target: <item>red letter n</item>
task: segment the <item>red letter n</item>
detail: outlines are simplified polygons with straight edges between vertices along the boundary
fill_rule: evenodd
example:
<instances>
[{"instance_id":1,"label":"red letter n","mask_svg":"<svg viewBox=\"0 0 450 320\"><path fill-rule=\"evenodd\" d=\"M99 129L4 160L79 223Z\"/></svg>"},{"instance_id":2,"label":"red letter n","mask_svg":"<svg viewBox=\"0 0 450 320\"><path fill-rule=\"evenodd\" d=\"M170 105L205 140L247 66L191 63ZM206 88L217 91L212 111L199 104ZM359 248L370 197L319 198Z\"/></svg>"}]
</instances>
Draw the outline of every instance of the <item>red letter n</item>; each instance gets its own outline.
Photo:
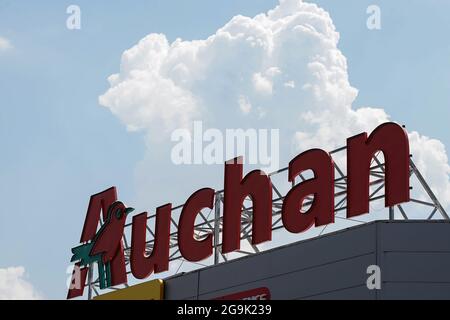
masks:
<instances>
[{"instance_id":1,"label":"red letter n","mask_svg":"<svg viewBox=\"0 0 450 320\"><path fill-rule=\"evenodd\" d=\"M407 134L403 128L395 123L389 122L378 126L367 139L367 133L363 133L347 139L347 173L348 177L347 186L347 217L352 217L370 212L369 211L369 190L370 168L373 157L377 151L382 151L385 159L385 206L390 207L410 200L409 179L409 144Z\"/></svg>"}]
</instances>

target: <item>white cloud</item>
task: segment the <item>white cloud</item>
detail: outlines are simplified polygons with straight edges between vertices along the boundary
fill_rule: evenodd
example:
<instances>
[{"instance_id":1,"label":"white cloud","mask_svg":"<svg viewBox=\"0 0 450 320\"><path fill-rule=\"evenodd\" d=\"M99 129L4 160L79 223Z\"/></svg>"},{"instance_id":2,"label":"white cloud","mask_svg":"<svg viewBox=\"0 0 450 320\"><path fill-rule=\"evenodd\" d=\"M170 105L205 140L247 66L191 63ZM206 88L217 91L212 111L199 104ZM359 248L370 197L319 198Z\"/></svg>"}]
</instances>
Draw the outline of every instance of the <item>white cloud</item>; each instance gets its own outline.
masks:
<instances>
[{"instance_id":1,"label":"white cloud","mask_svg":"<svg viewBox=\"0 0 450 320\"><path fill-rule=\"evenodd\" d=\"M421 173L431 185L433 189L442 205L449 207L450 203L450 190L449 185L450 167L448 163L448 159L444 144L438 140L423 136L416 132L411 132L409 135L411 150L412 155L413 153L413 159L418 168L420 169Z\"/></svg>"},{"instance_id":2,"label":"white cloud","mask_svg":"<svg viewBox=\"0 0 450 320\"><path fill-rule=\"evenodd\" d=\"M253 85L256 91L259 93L267 95L271 95L272 94L273 86L272 82L270 80L259 73L255 73L252 78Z\"/></svg>"},{"instance_id":3,"label":"white cloud","mask_svg":"<svg viewBox=\"0 0 450 320\"><path fill-rule=\"evenodd\" d=\"M143 129L154 128L154 132L162 131L167 133L171 129L181 126L185 126L197 109L197 101L190 91L177 83L176 75L181 76L188 71L182 63L172 66L170 71L173 77L165 76L167 59L172 59L176 57L170 57L169 45L164 35L151 34L142 40L134 47L124 53L122 58L120 75L113 75L108 79L112 87L107 93L99 98L100 104L105 105L126 124L128 129L132 131Z\"/></svg>"},{"instance_id":4,"label":"white cloud","mask_svg":"<svg viewBox=\"0 0 450 320\"><path fill-rule=\"evenodd\" d=\"M120 72L109 78L111 88L99 98L100 104L108 108L132 130L143 130L151 137L159 137L177 127L187 127L194 120L202 119L210 126L221 128L251 127L260 128L280 128L281 140L290 142L281 146L281 163L286 165L288 160L299 151L311 147L330 149L344 145L347 137L365 131L370 132L380 123L392 120L382 108L354 108L353 104L358 92L349 82L346 58L338 48L339 35L329 14L317 5L296 0L281 0L279 5L274 9L251 18L239 15L234 17L207 39L191 41L177 40L170 44L164 34L150 34L122 55ZM416 132L410 132L411 148L419 168L445 205L450 205L450 188L448 159L443 144L438 141L422 136ZM158 144L149 144L153 155L157 153ZM167 156L161 163L169 161Z\"/></svg>"},{"instance_id":5,"label":"white cloud","mask_svg":"<svg viewBox=\"0 0 450 320\"><path fill-rule=\"evenodd\" d=\"M248 114L251 111L252 107L251 103L248 100L245 96L241 95L238 100L239 106L241 110L244 114Z\"/></svg>"},{"instance_id":6,"label":"white cloud","mask_svg":"<svg viewBox=\"0 0 450 320\"><path fill-rule=\"evenodd\" d=\"M12 49L12 46L9 40L5 38L0 36L0 51L5 51L9 49Z\"/></svg>"},{"instance_id":7,"label":"white cloud","mask_svg":"<svg viewBox=\"0 0 450 320\"><path fill-rule=\"evenodd\" d=\"M26 279L25 273L25 269L19 266L19 267L0 268L0 300L34 300L42 298L40 295L35 289Z\"/></svg>"},{"instance_id":8,"label":"white cloud","mask_svg":"<svg viewBox=\"0 0 450 320\"><path fill-rule=\"evenodd\" d=\"M291 80L292 81L288 81L284 83L284 86L287 87L291 88L295 88L295 82Z\"/></svg>"}]
</instances>

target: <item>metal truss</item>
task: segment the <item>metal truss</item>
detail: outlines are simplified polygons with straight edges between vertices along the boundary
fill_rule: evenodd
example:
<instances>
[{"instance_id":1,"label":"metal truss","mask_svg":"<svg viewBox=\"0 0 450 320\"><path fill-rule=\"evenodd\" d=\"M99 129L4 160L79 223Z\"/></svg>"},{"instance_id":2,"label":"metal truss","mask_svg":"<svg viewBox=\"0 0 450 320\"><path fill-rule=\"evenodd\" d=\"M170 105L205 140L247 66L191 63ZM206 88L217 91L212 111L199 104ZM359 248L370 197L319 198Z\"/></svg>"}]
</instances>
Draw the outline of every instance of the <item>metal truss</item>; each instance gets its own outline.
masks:
<instances>
[{"instance_id":1,"label":"metal truss","mask_svg":"<svg viewBox=\"0 0 450 320\"><path fill-rule=\"evenodd\" d=\"M376 215L370 213L357 218L346 218L347 198L347 177L344 170L335 163L335 216L334 231L354 225L382 219L397 220L434 220L438 219L449 220L449 217L444 209L411 158L410 163L410 182L413 187L410 203L384 208L385 163L382 153L378 152L372 160L370 170L370 191L369 202L373 203L382 201L383 213ZM213 209L199 212L194 229L196 238L201 239L212 232L214 236L213 250L214 254L203 263L194 263L185 261L178 248L177 241L178 223L183 205L175 206L172 210L169 257L172 274L176 274L183 270L183 266L188 265L190 270L217 264L244 256L261 252L275 246L280 246L280 242L274 241L268 245L252 245L251 240L252 235L251 231L253 210L249 198L244 201L241 220L241 249L235 252L227 254L222 253L221 246L221 239L223 224L223 207L224 189L215 193L215 203ZM308 179L307 173L302 173L294 183L290 184L287 176L288 168L286 167L270 174L273 189L272 206L272 232L283 228L281 210L284 197L288 190L293 186ZM88 299L100 294L98 277L94 276L95 268L90 266L87 283L89 290ZM127 274L131 274L130 267L130 256L131 222L125 226L124 236L125 256ZM147 249L149 254L153 248L154 240L154 228L156 215L150 215L147 222ZM319 236L327 232L328 225L304 232L302 240ZM329 152L335 158L345 160L346 146ZM305 212L314 201L313 195L305 199L301 212ZM128 286L124 285L107 289L110 290L118 290ZM286 234L282 232L281 237Z\"/></svg>"}]
</instances>

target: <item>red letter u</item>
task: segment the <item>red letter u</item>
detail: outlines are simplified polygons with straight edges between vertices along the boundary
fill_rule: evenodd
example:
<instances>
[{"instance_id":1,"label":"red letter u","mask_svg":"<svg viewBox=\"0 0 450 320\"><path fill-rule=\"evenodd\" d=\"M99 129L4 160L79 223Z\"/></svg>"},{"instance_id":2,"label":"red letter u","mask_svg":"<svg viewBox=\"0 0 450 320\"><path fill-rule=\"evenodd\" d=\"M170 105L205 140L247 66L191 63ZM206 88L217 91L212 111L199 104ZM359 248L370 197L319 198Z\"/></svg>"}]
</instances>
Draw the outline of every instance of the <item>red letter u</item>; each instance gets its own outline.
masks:
<instances>
[{"instance_id":1,"label":"red letter u","mask_svg":"<svg viewBox=\"0 0 450 320\"><path fill-rule=\"evenodd\" d=\"M131 262L131 269L132 273L136 278L141 279L145 278L151 275L153 272L158 273L168 270L169 266L170 225L172 204L167 204L157 208L155 222L156 226L154 244L152 252L148 257L146 254L146 239L147 217L147 213L145 212L133 217L132 225Z\"/></svg>"}]
</instances>

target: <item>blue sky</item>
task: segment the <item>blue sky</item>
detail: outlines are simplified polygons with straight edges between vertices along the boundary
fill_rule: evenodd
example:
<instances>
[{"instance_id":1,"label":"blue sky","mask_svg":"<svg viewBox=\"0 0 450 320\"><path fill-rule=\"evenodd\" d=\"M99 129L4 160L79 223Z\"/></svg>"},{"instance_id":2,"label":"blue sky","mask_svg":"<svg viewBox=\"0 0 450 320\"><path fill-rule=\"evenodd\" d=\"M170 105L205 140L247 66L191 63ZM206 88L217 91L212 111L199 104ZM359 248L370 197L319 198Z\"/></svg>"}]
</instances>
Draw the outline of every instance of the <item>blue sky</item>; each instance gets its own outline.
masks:
<instances>
[{"instance_id":1,"label":"blue sky","mask_svg":"<svg viewBox=\"0 0 450 320\"><path fill-rule=\"evenodd\" d=\"M136 165L146 154L144 134L127 132L124 125L107 109L98 105L98 97L108 89L107 76L118 72L121 54L149 33L164 33L171 42L178 37L189 40L206 38L237 14L252 16L275 7L278 1L249 0L245 1L133 1L132 5L127 1L39 1L0 1L0 36L9 40L13 48L0 52L0 145L2 152L0 159L0 199L3 205L0 214L0 268L24 266L30 282L47 298L65 298L66 271L70 257L70 250L79 239L89 196L112 185L118 185L121 199L132 200L137 192L134 178ZM317 0L317 4L329 12L340 35L339 48L347 58L350 84L360 91L354 106L381 107L396 120L405 123L409 129L440 140L448 149L450 145L448 122L450 118L450 43L448 39L450 1L371 1L351 0L343 1ZM382 16L382 30L373 31L366 29L366 9L369 4L380 5ZM66 29L66 8L71 4L79 5L82 12L82 29L73 31ZM174 204L184 201L176 198Z\"/></svg>"}]
</instances>

